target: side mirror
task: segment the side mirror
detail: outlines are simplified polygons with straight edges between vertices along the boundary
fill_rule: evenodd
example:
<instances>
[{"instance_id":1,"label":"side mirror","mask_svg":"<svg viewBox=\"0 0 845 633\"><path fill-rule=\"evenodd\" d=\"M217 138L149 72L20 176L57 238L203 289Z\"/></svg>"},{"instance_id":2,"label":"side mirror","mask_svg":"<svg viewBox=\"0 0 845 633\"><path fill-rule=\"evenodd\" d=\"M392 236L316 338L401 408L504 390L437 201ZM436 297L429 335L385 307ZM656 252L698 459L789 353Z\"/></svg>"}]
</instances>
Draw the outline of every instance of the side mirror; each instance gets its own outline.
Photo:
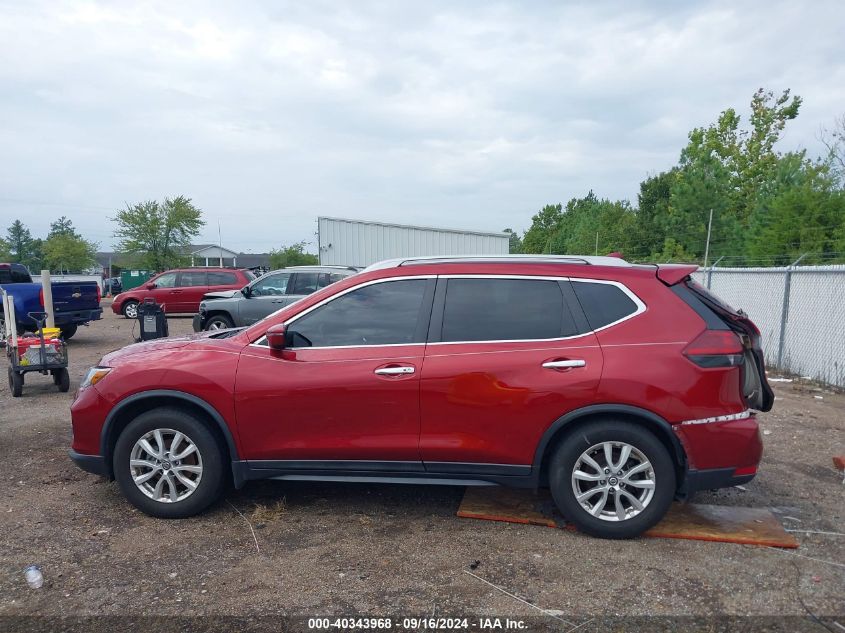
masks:
<instances>
[{"instance_id":1,"label":"side mirror","mask_svg":"<svg viewBox=\"0 0 845 633\"><path fill-rule=\"evenodd\" d=\"M245 297L250 297L252 293L251 291L251 287L249 285L245 285L241 290L242 295Z\"/></svg>"},{"instance_id":2,"label":"side mirror","mask_svg":"<svg viewBox=\"0 0 845 633\"><path fill-rule=\"evenodd\" d=\"M270 350L280 351L286 348L286 328L284 324L277 324L270 327L265 333Z\"/></svg>"},{"instance_id":3,"label":"side mirror","mask_svg":"<svg viewBox=\"0 0 845 633\"><path fill-rule=\"evenodd\" d=\"M156 288L156 284L153 282L149 282L145 284L145 289L150 290L152 290Z\"/></svg>"}]
</instances>

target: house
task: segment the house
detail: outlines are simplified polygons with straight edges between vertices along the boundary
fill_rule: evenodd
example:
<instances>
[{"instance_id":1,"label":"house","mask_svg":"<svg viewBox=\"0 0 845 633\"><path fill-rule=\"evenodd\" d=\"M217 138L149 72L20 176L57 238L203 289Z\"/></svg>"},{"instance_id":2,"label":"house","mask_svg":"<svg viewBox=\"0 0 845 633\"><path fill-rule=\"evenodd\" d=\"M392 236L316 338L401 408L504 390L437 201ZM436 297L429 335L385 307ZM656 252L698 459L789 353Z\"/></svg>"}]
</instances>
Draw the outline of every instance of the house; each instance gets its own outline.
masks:
<instances>
[{"instance_id":1,"label":"house","mask_svg":"<svg viewBox=\"0 0 845 633\"><path fill-rule=\"evenodd\" d=\"M182 250L188 266L228 266L242 268L261 269L268 270L270 266L270 253L239 253L216 244L197 244L187 246ZM97 252L95 257L97 263L93 270L94 274L103 274L107 276L110 266L113 274L117 274L124 266L120 265L126 260L124 254L111 252Z\"/></svg>"}]
</instances>

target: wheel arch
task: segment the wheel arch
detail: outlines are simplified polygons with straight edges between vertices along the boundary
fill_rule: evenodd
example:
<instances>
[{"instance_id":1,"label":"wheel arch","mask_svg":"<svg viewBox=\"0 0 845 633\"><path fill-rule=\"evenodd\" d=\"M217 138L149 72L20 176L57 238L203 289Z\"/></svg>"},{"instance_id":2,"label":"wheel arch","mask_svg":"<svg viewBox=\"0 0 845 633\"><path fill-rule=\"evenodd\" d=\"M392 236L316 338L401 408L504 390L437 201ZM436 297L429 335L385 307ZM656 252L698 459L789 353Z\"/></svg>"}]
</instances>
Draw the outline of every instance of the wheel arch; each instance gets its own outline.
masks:
<instances>
[{"instance_id":1,"label":"wheel arch","mask_svg":"<svg viewBox=\"0 0 845 633\"><path fill-rule=\"evenodd\" d=\"M688 464L685 452L681 443L670 424L660 416L648 410L630 405L618 404L601 404L588 406L572 411L557 419L544 433L536 449L532 470L536 475L536 486L545 486L548 481L548 466L552 452L563 439L585 423L595 420L610 417L638 424L651 431L666 447L675 466L678 486L684 481Z\"/></svg>"},{"instance_id":2,"label":"wheel arch","mask_svg":"<svg viewBox=\"0 0 845 633\"><path fill-rule=\"evenodd\" d=\"M231 432L221 414L211 405L197 396L176 390L159 389L137 393L122 400L114 406L107 416L101 433L100 444L100 453L103 457L109 478L114 478L112 459L114 448L121 431L140 414L155 408L169 406L192 412L205 422L220 441L226 453L224 457L232 466L232 474L235 487L241 487L244 482L241 470L235 466L240 463L236 446Z\"/></svg>"}]
</instances>

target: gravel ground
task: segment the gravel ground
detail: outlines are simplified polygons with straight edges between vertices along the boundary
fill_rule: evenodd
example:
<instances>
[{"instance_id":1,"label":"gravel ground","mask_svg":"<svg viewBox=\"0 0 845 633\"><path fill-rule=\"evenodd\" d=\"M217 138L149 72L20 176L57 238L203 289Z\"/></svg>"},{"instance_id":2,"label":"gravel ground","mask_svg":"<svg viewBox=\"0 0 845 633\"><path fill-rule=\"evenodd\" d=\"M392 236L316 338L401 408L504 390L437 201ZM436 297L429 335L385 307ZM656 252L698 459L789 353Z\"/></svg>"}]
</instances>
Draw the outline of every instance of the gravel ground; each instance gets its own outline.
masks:
<instances>
[{"instance_id":1,"label":"gravel ground","mask_svg":"<svg viewBox=\"0 0 845 633\"><path fill-rule=\"evenodd\" d=\"M246 486L200 517L179 521L156 520L139 513L123 500L116 485L80 471L67 457L71 434L68 409L75 389L87 369L106 352L131 342L133 323L114 316L106 305L104 320L80 331L70 344L72 393L59 394L46 377L29 375L22 398L13 399L6 388L0 392L0 615L229 615L233 616L343 614L400 616L461 615L533 616L558 625L537 606L570 621L584 622L591 616L699 615L801 615L812 612L838 618L845 626L845 536L799 533L801 548L793 552L749 546L666 539L643 539L624 542L601 541L562 530L455 518L464 489L456 487L262 482ZM773 508L787 528L845 533L845 487L830 458L845 453L845 396L796 383L774 383L777 399L774 411L761 416L767 450L758 477L746 487L697 495L698 502ZM40 590L28 589L21 570L30 563L42 566L46 585ZM171 334L190 332L190 318L170 319ZM524 600L513 598L484 580Z\"/></svg>"}]
</instances>

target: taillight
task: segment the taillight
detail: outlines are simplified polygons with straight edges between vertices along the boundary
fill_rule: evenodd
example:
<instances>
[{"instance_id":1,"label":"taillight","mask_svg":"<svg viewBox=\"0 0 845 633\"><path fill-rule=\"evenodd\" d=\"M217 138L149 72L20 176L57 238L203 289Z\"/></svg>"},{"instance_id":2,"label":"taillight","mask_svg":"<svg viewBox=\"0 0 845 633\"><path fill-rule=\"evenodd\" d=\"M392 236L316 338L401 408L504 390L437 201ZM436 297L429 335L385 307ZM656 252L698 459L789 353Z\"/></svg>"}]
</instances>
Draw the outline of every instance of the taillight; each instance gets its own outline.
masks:
<instances>
[{"instance_id":1,"label":"taillight","mask_svg":"<svg viewBox=\"0 0 845 633\"><path fill-rule=\"evenodd\" d=\"M691 361L703 368L734 367L743 363L743 349L742 342L736 334L729 330L705 330L683 350L683 354Z\"/></svg>"},{"instance_id":2,"label":"taillight","mask_svg":"<svg viewBox=\"0 0 845 633\"><path fill-rule=\"evenodd\" d=\"M99 282L97 285L97 302L98 304L101 302L102 296L101 288Z\"/></svg>"},{"instance_id":3,"label":"taillight","mask_svg":"<svg viewBox=\"0 0 845 633\"><path fill-rule=\"evenodd\" d=\"M43 287L40 289L39 296L40 304L42 308L45 306L44 296L44 292Z\"/></svg>"}]
</instances>

